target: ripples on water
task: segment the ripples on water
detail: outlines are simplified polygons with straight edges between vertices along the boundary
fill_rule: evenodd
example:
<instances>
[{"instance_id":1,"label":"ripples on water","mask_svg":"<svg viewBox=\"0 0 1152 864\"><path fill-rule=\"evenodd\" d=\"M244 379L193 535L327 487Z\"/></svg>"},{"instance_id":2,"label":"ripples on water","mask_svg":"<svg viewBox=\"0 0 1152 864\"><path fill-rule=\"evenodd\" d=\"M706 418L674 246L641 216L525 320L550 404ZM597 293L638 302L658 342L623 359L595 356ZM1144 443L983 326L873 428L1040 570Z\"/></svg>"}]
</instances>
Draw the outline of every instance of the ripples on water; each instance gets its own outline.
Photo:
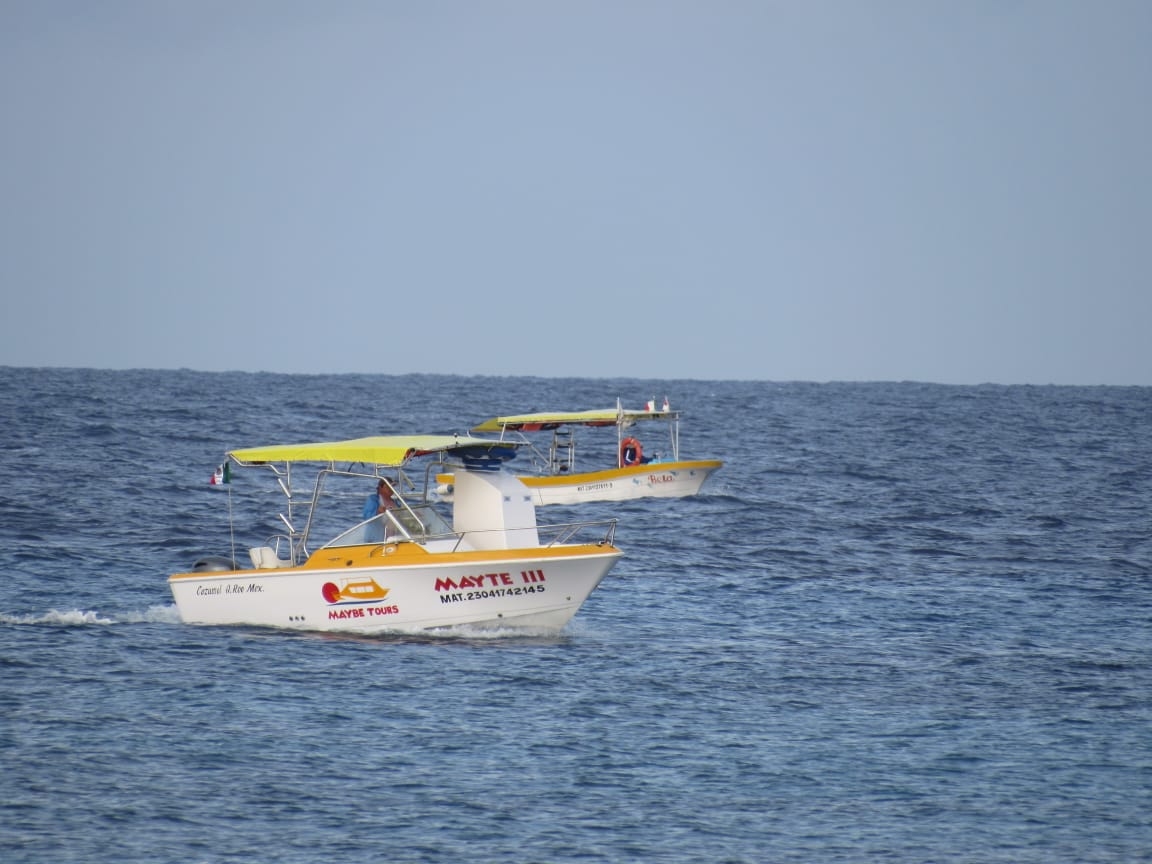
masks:
<instances>
[{"instance_id":1,"label":"ripples on water","mask_svg":"<svg viewBox=\"0 0 1152 864\"><path fill-rule=\"evenodd\" d=\"M1152 861L1152 675L1150 578L1152 514L1152 391L1146 388L1034 388L229 374L0 369L5 434L0 444L0 563L8 590L0 608L0 860L7 862L241 861L1116 862ZM684 455L728 462L699 498L541 511L547 520L615 514L625 557L561 635L363 638L181 625L164 579L202 554L227 551L226 499L206 482L227 446L411 431L451 432L498 413L640 402L666 394L685 412ZM234 508L265 537L268 513L235 495Z\"/></svg>"}]
</instances>

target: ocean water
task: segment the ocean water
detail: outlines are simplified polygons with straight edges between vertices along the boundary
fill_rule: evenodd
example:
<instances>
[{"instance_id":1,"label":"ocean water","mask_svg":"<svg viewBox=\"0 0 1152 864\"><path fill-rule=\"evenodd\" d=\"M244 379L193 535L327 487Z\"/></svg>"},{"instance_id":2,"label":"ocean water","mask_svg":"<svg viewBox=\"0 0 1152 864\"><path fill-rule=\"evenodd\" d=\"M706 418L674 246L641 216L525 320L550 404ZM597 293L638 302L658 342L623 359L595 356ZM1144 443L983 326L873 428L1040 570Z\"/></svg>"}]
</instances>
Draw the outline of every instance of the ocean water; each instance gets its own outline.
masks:
<instances>
[{"instance_id":1,"label":"ocean water","mask_svg":"<svg viewBox=\"0 0 1152 864\"><path fill-rule=\"evenodd\" d=\"M831 384L403 376L301 376L0 368L0 577L0 862L322 862L1152 862L1152 388L950 387L909 383ZM542 509L542 520L615 515L624 557L563 633L548 637L349 637L182 625L165 580L203 554L228 553L227 497L206 482L227 447L400 432L454 432L497 413L631 404L666 396L683 412L682 455L726 460L698 498ZM257 541L270 533L265 511L235 504Z\"/></svg>"}]
</instances>

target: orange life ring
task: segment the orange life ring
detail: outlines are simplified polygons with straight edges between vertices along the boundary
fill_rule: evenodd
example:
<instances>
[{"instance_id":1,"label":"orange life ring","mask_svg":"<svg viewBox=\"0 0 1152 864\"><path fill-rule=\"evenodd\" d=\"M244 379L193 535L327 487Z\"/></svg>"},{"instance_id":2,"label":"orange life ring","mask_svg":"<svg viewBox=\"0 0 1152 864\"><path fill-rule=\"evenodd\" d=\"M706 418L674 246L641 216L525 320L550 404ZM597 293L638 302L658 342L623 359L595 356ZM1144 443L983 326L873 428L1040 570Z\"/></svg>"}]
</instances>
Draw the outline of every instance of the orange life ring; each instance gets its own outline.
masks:
<instances>
[{"instance_id":1,"label":"orange life ring","mask_svg":"<svg viewBox=\"0 0 1152 864\"><path fill-rule=\"evenodd\" d=\"M639 441L633 437L626 437L621 441L620 450L620 463L622 467L637 465L642 463L642 447Z\"/></svg>"}]
</instances>

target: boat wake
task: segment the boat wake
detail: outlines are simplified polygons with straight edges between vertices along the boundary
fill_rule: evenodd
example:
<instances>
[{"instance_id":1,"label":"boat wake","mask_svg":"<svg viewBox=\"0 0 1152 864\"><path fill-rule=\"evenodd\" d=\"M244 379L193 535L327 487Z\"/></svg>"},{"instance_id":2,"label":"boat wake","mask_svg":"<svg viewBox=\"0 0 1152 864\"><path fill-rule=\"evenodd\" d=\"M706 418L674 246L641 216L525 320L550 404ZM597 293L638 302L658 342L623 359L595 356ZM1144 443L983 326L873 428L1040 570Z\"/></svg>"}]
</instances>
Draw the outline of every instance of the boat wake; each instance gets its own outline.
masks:
<instances>
[{"instance_id":1,"label":"boat wake","mask_svg":"<svg viewBox=\"0 0 1152 864\"><path fill-rule=\"evenodd\" d=\"M43 614L15 615L0 613L0 625L33 626L78 627L93 625L106 626L122 624L155 623L181 623L176 606L174 604L165 606L154 606L142 611L127 611L110 616L93 610L62 610L52 609Z\"/></svg>"},{"instance_id":2,"label":"boat wake","mask_svg":"<svg viewBox=\"0 0 1152 864\"><path fill-rule=\"evenodd\" d=\"M520 646L565 644L571 640L572 634L566 630L561 632L551 629L471 627L465 624L457 627L414 630L385 630L370 634L351 632L311 630L300 630L287 634L295 638L368 644L447 644L500 645L510 643ZM268 635L283 638L286 634L282 628L261 628Z\"/></svg>"},{"instance_id":3,"label":"boat wake","mask_svg":"<svg viewBox=\"0 0 1152 864\"><path fill-rule=\"evenodd\" d=\"M494 628L464 625L452 628L412 631L385 631L370 635L364 634L300 630L292 634L298 637L370 643L442 643L446 642L495 644L513 642L519 645L532 644L562 644L572 637L572 627L562 634L550 629ZM155 623L166 624L182 624L176 604L152 606L140 611L129 610L112 614L103 613L93 610L64 610L52 609L40 614L14 614L0 613L0 626L88 627ZM253 627L244 629L257 634L266 628ZM285 635L283 630L271 629L268 634Z\"/></svg>"}]
</instances>

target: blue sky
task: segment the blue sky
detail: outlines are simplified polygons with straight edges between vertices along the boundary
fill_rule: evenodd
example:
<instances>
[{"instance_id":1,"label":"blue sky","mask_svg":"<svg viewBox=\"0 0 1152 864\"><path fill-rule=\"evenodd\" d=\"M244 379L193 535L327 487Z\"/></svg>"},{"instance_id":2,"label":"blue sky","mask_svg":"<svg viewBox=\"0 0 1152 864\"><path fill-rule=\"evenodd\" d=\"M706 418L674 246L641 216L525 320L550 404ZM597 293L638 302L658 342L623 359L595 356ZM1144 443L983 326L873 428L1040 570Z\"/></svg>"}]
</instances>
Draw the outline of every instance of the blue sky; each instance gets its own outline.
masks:
<instances>
[{"instance_id":1,"label":"blue sky","mask_svg":"<svg viewBox=\"0 0 1152 864\"><path fill-rule=\"evenodd\" d=\"M908 380L954 383L1152 384L1152 2L1043 0L738 2L296 2L292 0L88 2L0 3L0 365L771 380Z\"/></svg>"}]
</instances>

